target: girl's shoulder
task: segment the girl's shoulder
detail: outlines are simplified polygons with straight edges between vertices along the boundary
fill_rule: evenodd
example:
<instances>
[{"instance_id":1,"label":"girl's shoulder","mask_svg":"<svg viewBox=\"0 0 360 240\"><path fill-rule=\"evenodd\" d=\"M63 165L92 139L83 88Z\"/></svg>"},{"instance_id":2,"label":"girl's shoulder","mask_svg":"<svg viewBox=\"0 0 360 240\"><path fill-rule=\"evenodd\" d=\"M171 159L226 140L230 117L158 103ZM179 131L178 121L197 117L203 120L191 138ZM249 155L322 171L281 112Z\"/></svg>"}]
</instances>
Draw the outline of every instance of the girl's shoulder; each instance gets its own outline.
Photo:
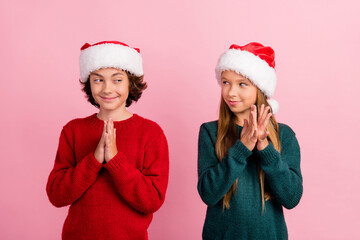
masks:
<instances>
[{"instance_id":1,"label":"girl's shoulder","mask_svg":"<svg viewBox=\"0 0 360 240\"><path fill-rule=\"evenodd\" d=\"M279 129L279 135L280 139L287 139L293 137L295 137L295 133L291 127L286 124L282 123L278 123Z\"/></svg>"},{"instance_id":2,"label":"girl's shoulder","mask_svg":"<svg viewBox=\"0 0 360 240\"><path fill-rule=\"evenodd\" d=\"M205 130L205 129L210 132L217 132L218 124L218 120L216 120L214 121L206 122L201 124L200 129L200 131Z\"/></svg>"},{"instance_id":3,"label":"girl's shoulder","mask_svg":"<svg viewBox=\"0 0 360 240\"><path fill-rule=\"evenodd\" d=\"M200 139L206 138L210 138L213 142L216 141L218 125L218 121L216 120L217 121L212 121L203 123L200 127L199 134L199 139L202 138Z\"/></svg>"},{"instance_id":4,"label":"girl's shoulder","mask_svg":"<svg viewBox=\"0 0 360 240\"><path fill-rule=\"evenodd\" d=\"M213 120L215 121L211 121L202 123L201 127L202 126L207 127L213 128L211 127L216 127L217 129L218 124L218 120Z\"/></svg>"}]
</instances>

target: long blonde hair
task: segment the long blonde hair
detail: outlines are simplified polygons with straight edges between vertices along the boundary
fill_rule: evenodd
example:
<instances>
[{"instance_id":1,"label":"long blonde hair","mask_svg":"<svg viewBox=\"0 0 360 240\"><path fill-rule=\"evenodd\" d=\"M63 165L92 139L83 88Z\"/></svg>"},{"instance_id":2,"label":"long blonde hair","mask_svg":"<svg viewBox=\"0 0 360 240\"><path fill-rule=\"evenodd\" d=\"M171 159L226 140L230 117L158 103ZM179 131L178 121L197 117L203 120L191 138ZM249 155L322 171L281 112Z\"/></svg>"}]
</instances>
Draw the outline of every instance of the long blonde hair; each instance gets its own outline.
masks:
<instances>
[{"instance_id":1,"label":"long blonde hair","mask_svg":"<svg viewBox=\"0 0 360 240\"><path fill-rule=\"evenodd\" d=\"M217 135L215 146L216 153L219 161L221 162L223 158L227 155L229 148L234 145L238 137L237 134L235 120L236 122L236 117L231 111L223 99L223 97L221 97L219 116ZM274 116L272 115L266 129L269 133L268 139L273 145L276 150L280 152L279 128ZM259 163L257 163L257 166L260 185L262 202L262 212L265 208L265 201L271 199L271 195L265 190L265 173L261 168ZM223 200L223 208L229 209L230 205L229 203L231 199L232 195L234 195L237 188L238 180L237 178L231 187L228 192L224 195ZM257 90L257 96L255 104L259 110L262 105L269 106L265 96L258 88Z\"/></svg>"}]
</instances>

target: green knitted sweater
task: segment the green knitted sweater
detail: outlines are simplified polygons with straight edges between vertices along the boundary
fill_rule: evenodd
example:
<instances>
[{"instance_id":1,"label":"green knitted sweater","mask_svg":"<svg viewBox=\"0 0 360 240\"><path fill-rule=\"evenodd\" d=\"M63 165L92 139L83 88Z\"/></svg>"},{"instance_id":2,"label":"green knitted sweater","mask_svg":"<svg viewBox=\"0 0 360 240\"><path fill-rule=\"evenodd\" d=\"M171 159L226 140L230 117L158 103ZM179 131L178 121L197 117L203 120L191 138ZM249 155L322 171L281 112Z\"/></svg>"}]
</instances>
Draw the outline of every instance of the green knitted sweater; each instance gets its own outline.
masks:
<instances>
[{"instance_id":1,"label":"green knitted sweater","mask_svg":"<svg viewBox=\"0 0 360 240\"><path fill-rule=\"evenodd\" d=\"M203 239L235 240L242 239L266 240L277 239L288 239L287 229L283 213L283 207L290 209L295 207L299 202L303 191L300 164L300 150L298 142L292 129L284 124L279 124L279 132L281 147L281 154L276 151L271 143L262 151L249 151L238 139L220 163L217 158L215 150L215 145L217 133L217 121L205 123L200 127L198 151L198 191L201 198L208 206L202 235ZM266 188L273 198L265 202L265 209L262 214L261 194L256 162L258 162L265 173L265 182ZM230 209L223 209L222 201L223 197L238 177L238 187L230 202ZM239 137L243 127L237 126Z\"/></svg>"}]
</instances>

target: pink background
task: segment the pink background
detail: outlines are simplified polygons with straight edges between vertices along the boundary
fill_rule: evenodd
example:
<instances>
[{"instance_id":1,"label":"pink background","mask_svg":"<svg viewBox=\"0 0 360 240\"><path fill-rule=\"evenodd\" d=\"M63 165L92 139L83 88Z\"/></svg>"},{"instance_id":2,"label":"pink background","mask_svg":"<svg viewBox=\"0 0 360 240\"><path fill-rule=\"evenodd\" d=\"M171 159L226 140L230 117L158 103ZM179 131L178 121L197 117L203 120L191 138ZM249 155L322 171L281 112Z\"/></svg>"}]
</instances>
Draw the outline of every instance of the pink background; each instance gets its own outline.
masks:
<instances>
[{"instance_id":1,"label":"pink background","mask_svg":"<svg viewBox=\"0 0 360 240\"><path fill-rule=\"evenodd\" d=\"M59 239L68 208L57 209L50 204L46 196L45 185L53 163L62 126L72 119L89 115L97 111L85 99L78 82L78 59L80 47L86 42L93 43L104 40L118 40L140 48L144 62L145 79L149 85L142 98L129 110L158 122L164 130L169 142L171 166L167 197L163 206L155 215L149 230L150 239L200 239L206 208L197 193L197 140L200 123L217 119L220 89L215 80L214 69L218 56L233 43L245 44L251 41L258 41L273 47L276 53L278 84L275 95L280 104L277 120L288 124L295 130L302 149L302 169L304 180L304 194L299 206L290 211L285 211L290 239L360 239L359 222L360 206L360 158L356 152L359 147L360 119L358 99L360 83L360 21L358 15L359 4L356 0L328 1L303 0L299 1L214 1L210 0L96 1L0 1L1 102L0 146L1 154L0 181L0 239Z\"/></svg>"}]
</instances>

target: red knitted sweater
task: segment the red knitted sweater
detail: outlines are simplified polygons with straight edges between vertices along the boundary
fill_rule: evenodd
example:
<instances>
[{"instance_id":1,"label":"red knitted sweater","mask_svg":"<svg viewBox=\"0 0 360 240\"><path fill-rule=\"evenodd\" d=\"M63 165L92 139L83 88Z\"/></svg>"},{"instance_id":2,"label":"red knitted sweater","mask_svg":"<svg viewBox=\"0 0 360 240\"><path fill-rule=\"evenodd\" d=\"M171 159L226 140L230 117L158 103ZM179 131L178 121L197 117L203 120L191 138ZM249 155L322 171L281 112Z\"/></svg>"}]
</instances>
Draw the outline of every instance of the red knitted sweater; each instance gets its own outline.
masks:
<instances>
[{"instance_id":1,"label":"red knitted sweater","mask_svg":"<svg viewBox=\"0 0 360 240\"><path fill-rule=\"evenodd\" d=\"M134 114L130 119L114 122L117 135L117 144L118 154L106 164L100 164L95 158L93 154L101 137L104 124L95 114L86 118L73 120L64 126L60 136L59 144L54 166L48 179L46 190L51 203L57 207L71 205L63 227L62 238L67 239L105 240L118 239L147 239L147 229L152 219L153 213L158 210L164 201L168 181L169 157L167 141L162 130L156 123Z\"/></svg>"}]
</instances>

